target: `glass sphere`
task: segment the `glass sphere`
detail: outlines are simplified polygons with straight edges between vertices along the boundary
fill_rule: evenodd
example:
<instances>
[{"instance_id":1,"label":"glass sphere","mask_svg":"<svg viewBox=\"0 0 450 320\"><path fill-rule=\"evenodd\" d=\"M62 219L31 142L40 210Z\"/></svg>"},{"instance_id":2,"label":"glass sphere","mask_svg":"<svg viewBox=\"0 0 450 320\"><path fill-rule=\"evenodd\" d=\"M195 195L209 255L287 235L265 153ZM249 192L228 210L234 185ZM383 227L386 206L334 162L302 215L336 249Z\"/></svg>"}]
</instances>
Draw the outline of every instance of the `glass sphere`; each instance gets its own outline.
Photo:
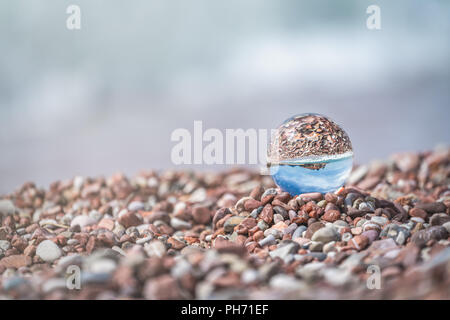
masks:
<instances>
[{"instance_id":1,"label":"glass sphere","mask_svg":"<svg viewBox=\"0 0 450 320\"><path fill-rule=\"evenodd\" d=\"M349 137L341 127L324 115L310 113L293 116L282 123L273 136L268 151L268 165L272 176L276 184L283 190L294 196L302 193L317 192L325 193L335 191L343 185L351 172L353 161L353 151Z\"/></svg>"}]
</instances>

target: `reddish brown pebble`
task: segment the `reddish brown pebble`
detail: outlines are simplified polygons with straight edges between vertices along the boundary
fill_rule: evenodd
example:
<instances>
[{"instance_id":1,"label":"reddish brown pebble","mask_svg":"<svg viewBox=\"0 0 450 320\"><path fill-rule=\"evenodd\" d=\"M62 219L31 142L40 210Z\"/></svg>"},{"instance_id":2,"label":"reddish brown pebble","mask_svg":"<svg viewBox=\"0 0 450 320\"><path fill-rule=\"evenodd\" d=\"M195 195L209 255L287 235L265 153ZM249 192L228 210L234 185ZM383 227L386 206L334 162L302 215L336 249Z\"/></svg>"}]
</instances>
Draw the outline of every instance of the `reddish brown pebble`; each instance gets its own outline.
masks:
<instances>
[{"instance_id":1,"label":"reddish brown pebble","mask_svg":"<svg viewBox=\"0 0 450 320\"><path fill-rule=\"evenodd\" d=\"M418 217L423 219L426 220L427 216L427 212L419 208L411 208L413 209L409 210L409 215L412 217Z\"/></svg>"},{"instance_id":2,"label":"reddish brown pebble","mask_svg":"<svg viewBox=\"0 0 450 320\"><path fill-rule=\"evenodd\" d=\"M244 209L249 212L261 206L261 202L254 199L248 199L244 204Z\"/></svg>"},{"instance_id":3,"label":"reddish brown pebble","mask_svg":"<svg viewBox=\"0 0 450 320\"><path fill-rule=\"evenodd\" d=\"M273 210L271 205L270 204L266 204L268 205L265 205L262 211L259 216L260 218L268 224L269 224L272 222L273 218Z\"/></svg>"},{"instance_id":4,"label":"reddish brown pebble","mask_svg":"<svg viewBox=\"0 0 450 320\"><path fill-rule=\"evenodd\" d=\"M98 224L98 228L101 228L106 229L112 231L114 228L114 220L106 218L103 218Z\"/></svg>"},{"instance_id":5,"label":"reddish brown pebble","mask_svg":"<svg viewBox=\"0 0 450 320\"><path fill-rule=\"evenodd\" d=\"M170 237L167 242L173 247L171 248L177 249L175 250L180 250L186 246L186 244L185 243L175 239L172 237Z\"/></svg>"},{"instance_id":6,"label":"reddish brown pebble","mask_svg":"<svg viewBox=\"0 0 450 320\"><path fill-rule=\"evenodd\" d=\"M349 241L350 248L351 247L360 251L361 250L365 248L366 248L369 243L369 239L366 236L362 235L358 235L354 237Z\"/></svg>"},{"instance_id":7,"label":"reddish brown pebble","mask_svg":"<svg viewBox=\"0 0 450 320\"><path fill-rule=\"evenodd\" d=\"M11 255L0 260L0 266L4 267L5 268L14 268L18 269L18 268L31 265L32 261L32 260L29 256L23 255Z\"/></svg>"},{"instance_id":8,"label":"reddish brown pebble","mask_svg":"<svg viewBox=\"0 0 450 320\"><path fill-rule=\"evenodd\" d=\"M211 221L211 217L210 210L206 207L201 207L203 206L199 207L194 207L192 211L192 215L194 219L195 222L199 224L207 224Z\"/></svg>"},{"instance_id":9,"label":"reddish brown pebble","mask_svg":"<svg viewBox=\"0 0 450 320\"><path fill-rule=\"evenodd\" d=\"M118 219L118 222L126 228L128 228L132 226L137 226L141 224L142 224L142 222L135 213L131 212L132 211L127 211L126 213L121 215Z\"/></svg>"},{"instance_id":10,"label":"reddish brown pebble","mask_svg":"<svg viewBox=\"0 0 450 320\"><path fill-rule=\"evenodd\" d=\"M169 275L163 275L156 278L150 279L145 283L144 292L144 297L147 299L160 299L167 300L180 299L182 298L179 286L178 285L176 279L175 279Z\"/></svg>"}]
</instances>

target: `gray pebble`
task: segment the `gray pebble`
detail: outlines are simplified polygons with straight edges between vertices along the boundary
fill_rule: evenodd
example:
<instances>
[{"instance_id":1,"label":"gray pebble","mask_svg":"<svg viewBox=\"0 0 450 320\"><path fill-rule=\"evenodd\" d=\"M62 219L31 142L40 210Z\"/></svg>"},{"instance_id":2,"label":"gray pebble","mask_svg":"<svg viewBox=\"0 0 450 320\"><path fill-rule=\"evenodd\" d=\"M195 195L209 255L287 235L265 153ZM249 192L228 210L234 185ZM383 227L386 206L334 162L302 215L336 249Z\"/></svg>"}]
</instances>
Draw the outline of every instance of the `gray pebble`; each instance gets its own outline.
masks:
<instances>
[{"instance_id":1,"label":"gray pebble","mask_svg":"<svg viewBox=\"0 0 450 320\"><path fill-rule=\"evenodd\" d=\"M3 251L4 251L8 250L11 246L9 241L5 240L0 240L0 252Z\"/></svg>"},{"instance_id":2,"label":"gray pebble","mask_svg":"<svg viewBox=\"0 0 450 320\"><path fill-rule=\"evenodd\" d=\"M323 251L324 253L328 253L337 251L336 247L335 246L336 242L334 241L332 241L328 243L323 246Z\"/></svg>"},{"instance_id":3,"label":"gray pebble","mask_svg":"<svg viewBox=\"0 0 450 320\"><path fill-rule=\"evenodd\" d=\"M261 206L255 209L251 212L250 216L256 219L259 215L261 212L263 208L263 206Z\"/></svg>"},{"instance_id":4,"label":"gray pebble","mask_svg":"<svg viewBox=\"0 0 450 320\"><path fill-rule=\"evenodd\" d=\"M327 254L326 254L322 252L309 252L311 253L307 253L306 256L313 256L311 257L316 258L320 261L322 261L326 259L327 258Z\"/></svg>"},{"instance_id":5,"label":"gray pebble","mask_svg":"<svg viewBox=\"0 0 450 320\"><path fill-rule=\"evenodd\" d=\"M287 211L282 207L278 206L274 206L273 208L274 214L278 214L282 216L284 218L282 219L287 219L289 216Z\"/></svg>"},{"instance_id":6,"label":"gray pebble","mask_svg":"<svg viewBox=\"0 0 450 320\"><path fill-rule=\"evenodd\" d=\"M284 260L289 254L292 254L297 252L299 248L300 247L298 243L294 242L290 242L286 244L281 244L278 248L274 250L269 253L272 258L278 257Z\"/></svg>"},{"instance_id":7,"label":"gray pebble","mask_svg":"<svg viewBox=\"0 0 450 320\"><path fill-rule=\"evenodd\" d=\"M37 246L36 251L36 255L40 257L43 260L47 262L51 262L61 257L62 253L61 249L53 242L50 240L44 240Z\"/></svg>"},{"instance_id":8,"label":"gray pebble","mask_svg":"<svg viewBox=\"0 0 450 320\"><path fill-rule=\"evenodd\" d=\"M411 218L410 220L416 223L423 223L421 224L425 223L425 220L419 217L411 217Z\"/></svg>"},{"instance_id":9,"label":"gray pebble","mask_svg":"<svg viewBox=\"0 0 450 320\"><path fill-rule=\"evenodd\" d=\"M172 217L170 221L171 226L175 229L178 230L186 229L190 229L192 227L190 223L175 217Z\"/></svg>"},{"instance_id":10,"label":"gray pebble","mask_svg":"<svg viewBox=\"0 0 450 320\"><path fill-rule=\"evenodd\" d=\"M143 203L139 201L134 201L130 203L129 204L127 208L131 211L135 211L144 210L145 206L144 203Z\"/></svg>"},{"instance_id":11,"label":"gray pebble","mask_svg":"<svg viewBox=\"0 0 450 320\"><path fill-rule=\"evenodd\" d=\"M272 235L268 235L268 236L259 241L258 244L262 247L266 245L271 245L276 244L276 240L274 236Z\"/></svg>"},{"instance_id":12,"label":"gray pebble","mask_svg":"<svg viewBox=\"0 0 450 320\"><path fill-rule=\"evenodd\" d=\"M283 234L292 234L297 228L297 224L295 223L291 223L285 230L284 228Z\"/></svg>"},{"instance_id":13,"label":"gray pebble","mask_svg":"<svg viewBox=\"0 0 450 320\"><path fill-rule=\"evenodd\" d=\"M158 240L154 240L153 242L147 243L144 244L144 248L148 256L151 257L155 256L157 257L161 257L166 253L166 249L165 244Z\"/></svg>"},{"instance_id":14,"label":"gray pebble","mask_svg":"<svg viewBox=\"0 0 450 320\"><path fill-rule=\"evenodd\" d=\"M357 222L356 227L362 227L363 224L367 222L367 220L365 219L361 219Z\"/></svg>"},{"instance_id":15,"label":"gray pebble","mask_svg":"<svg viewBox=\"0 0 450 320\"><path fill-rule=\"evenodd\" d=\"M381 226L383 226L390 221L386 218L381 216L372 216L370 221L377 224Z\"/></svg>"},{"instance_id":16,"label":"gray pebble","mask_svg":"<svg viewBox=\"0 0 450 320\"><path fill-rule=\"evenodd\" d=\"M275 195L277 194L277 190L274 188L269 188L262 194L261 198L262 200L265 196L270 195Z\"/></svg>"},{"instance_id":17,"label":"gray pebble","mask_svg":"<svg viewBox=\"0 0 450 320\"><path fill-rule=\"evenodd\" d=\"M14 215L16 209L12 201L7 199L3 199L1 200L0 201L0 216Z\"/></svg>"},{"instance_id":18,"label":"gray pebble","mask_svg":"<svg viewBox=\"0 0 450 320\"><path fill-rule=\"evenodd\" d=\"M343 241L347 242L353 238L351 237L353 237L351 233L347 232L343 234L342 235L342 241Z\"/></svg>"},{"instance_id":19,"label":"gray pebble","mask_svg":"<svg viewBox=\"0 0 450 320\"><path fill-rule=\"evenodd\" d=\"M297 217L297 213L293 210L289 210L288 215L289 215L289 219L291 220L296 217Z\"/></svg>"},{"instance_id":20,"label":"gray pebble","mask_svg":"<svg viewBox=\"0 0 450 320\"><path fill-rule=\"evenodd\" d=\"M297 228L292 235L292 238L293 240L297 238L302 237L303 231L304 233L307 229L307 227L303 225L302 225L298 227Z\"/></svg>"},{"instance_id":21,"label":"gray pebble","mask_svg":"<svg viewBox=\"0 0 450 320\"><path fill-rule=\"evenodd\" d=\"M327 226L316 231L313 235L311 239L311 240L320 242L325 243L327 243L331 241L336 241L340 240L340 236L336 229L333 227L329 227Z\"/></svg>"},{"instance_id":22,"label":"gray pebble","mask_svg":"<svg viewBox=\"0 0 450 320\"><path fill-rule=\"evenodd\" d=\"M279 222L285 221L284 220L284 219L282 215L280 214L275 214L273 218L275 224Z\"/></svg>"},{"instance_id":23,"label":"gray pebble","mask_svg":"<svg viewBox=\"0 0 450 320\"><path fill-rule=\"evenodd\" d=\"M281 239L283 235L284 234L280 231L276 229L274 229L270 228L272 229L268 229L264 232L264 236L272 235L277 239Z\"/></svg>"},{"instance_id":24,"label":"gray pebble","mask_svg":"<svg viewBox=\"0 0 450 320\"><path fill-rule=\"evenodd\" d=\"M266 231L264 230L268 229L269 226L268 225L265 221L261 220L257 223L258 228L263 231Z\"/></svg>"},{"instance_id":25,"label":"gray pebble","mask_svg":"<svg viewBox=\"0 0 450 320\"><path fill-rule=\"evenodd\" d=\"M141 238L137 240L136 239L136 244L143 244L153 239L153 237L151 236L146 236L148 237Z\"/></svg>"},{"instance_id":26,"label":"gray pebble","mask_svg":"<svg viewBox=\"0 0 450 320\"><path fill-rule=\"evenodd\" d=\"M311 242L309 246L309 250L312 252L322 252L323 247L323 243L319 242L318 242L312 241L314 242Z\"/></svg>"},{"instance_id":27,"label":"gray pebble","mask_svg":"<svg viewBox=\"0 0 450 320\"><path fill-rule=\"evenodd\" d=\"M447 231L450 235L450 222L447 222L442 225L445 229L446 228Z\"/></svg>"},{"instance_id":28,"label":"gray pebble","mask_svg":"<svg viewBox=\"0 0 450 320\"><path fill-rule=\"evenodd\" d=\"M349 225L346 221L340 220L336 220L338 221L333 222L333 225L337 227L349 227Z\"/></svg>"},{"instance_id":29,"label":"gray pebble","mask_svg":"<svg viewBox=\"0 0 450 320\"><path fill-rule=\"evenodd\" d=\"M80 227L80 228L84 228L86 226L92 225L96 223L97 221L89 216L85 215L78 215L80 216L76 216L71 222L70 226L71 228L77 225L81 226Z\"/></svg>"}]
</instances>

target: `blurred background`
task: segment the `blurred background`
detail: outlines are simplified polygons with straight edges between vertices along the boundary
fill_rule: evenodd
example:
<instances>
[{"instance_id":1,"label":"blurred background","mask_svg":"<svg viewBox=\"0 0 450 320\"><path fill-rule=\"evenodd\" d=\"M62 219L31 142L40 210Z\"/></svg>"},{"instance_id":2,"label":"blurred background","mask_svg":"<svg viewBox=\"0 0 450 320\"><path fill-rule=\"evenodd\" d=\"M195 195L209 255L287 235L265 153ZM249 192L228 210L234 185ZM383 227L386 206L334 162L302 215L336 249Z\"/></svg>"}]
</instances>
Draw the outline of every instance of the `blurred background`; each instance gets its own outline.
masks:
<instances>
[{"instance_id":1,"label":"blurred background","mask_svg":"<svg viewBox=\"0 0 450 320\"><path fill-rule=\"evenodd\" d=\"M385 158L396 151L431 149L440 143L447 144L450 139L450 2L434 0L370 1L355 0L342 2L333 0L235 1L136 0L131 2L116 0L29 1L23 0L5 0L0 2L0 193L11 192L26 181L35 181L38 185L47 187L50 182L79 175L90 176L109 175L118 171L132 175L143 169L172 168L170 133L177 128L193 129L193 120L203 120L203 128L275 128L285 119L297 113L316 112L327 115L343 126L352 139L356 163ZM66 29L67 7L73 3L81 7L81 30ZM368 30L366 9L371 3L381 7L381 30ZM205 170L207 166L192 165L191 169Z\"/></svg>"}]
</instances>

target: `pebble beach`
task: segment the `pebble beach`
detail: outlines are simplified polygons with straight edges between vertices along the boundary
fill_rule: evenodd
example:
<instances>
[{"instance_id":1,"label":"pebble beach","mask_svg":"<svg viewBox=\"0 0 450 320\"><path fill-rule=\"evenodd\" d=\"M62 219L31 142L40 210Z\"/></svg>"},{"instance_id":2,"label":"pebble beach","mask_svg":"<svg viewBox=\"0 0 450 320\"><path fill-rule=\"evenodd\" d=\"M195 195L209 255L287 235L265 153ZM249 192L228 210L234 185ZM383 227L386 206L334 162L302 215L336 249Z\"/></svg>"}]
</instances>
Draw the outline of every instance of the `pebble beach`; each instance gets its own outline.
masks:
<instances>
[{"instance_id":1,"label":"pebble beach","mask_svg":"<svg viewBox=\"0 0 450 320\"><path fill-rule=\"evenodd\" d=\"M132 178L119 173L109 177L75 177L67 181L55 181L46 190L29 181L14 191L0 196L0 298L7 299L450 299L450 149L441 147L430 151L397 153L386 159L354 167L346 185L333 193L307 193L293 197L277 188L270 176L261 176L256 170L237 168L219 172L171 171L143 171ZM79 287L69 285L73 270L80 272Z\"/></svg>"}]
</instances>

